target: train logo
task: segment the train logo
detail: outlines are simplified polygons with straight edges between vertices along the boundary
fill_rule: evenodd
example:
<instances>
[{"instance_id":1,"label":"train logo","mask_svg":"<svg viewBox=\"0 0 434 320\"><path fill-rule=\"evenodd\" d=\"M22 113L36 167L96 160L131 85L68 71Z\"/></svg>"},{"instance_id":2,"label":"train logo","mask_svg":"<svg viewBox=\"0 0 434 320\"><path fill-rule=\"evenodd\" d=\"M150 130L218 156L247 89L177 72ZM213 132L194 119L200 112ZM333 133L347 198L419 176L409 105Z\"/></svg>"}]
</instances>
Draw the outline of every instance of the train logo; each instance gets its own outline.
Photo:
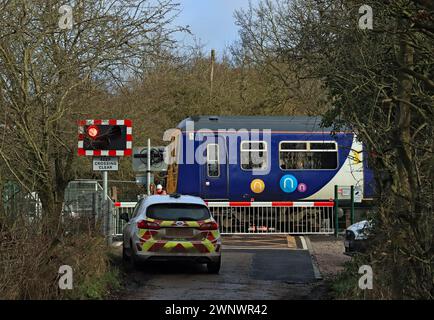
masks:
<instances>
[{"instance_id":1,"label":"train logo","mask_svg":"<svg viewBox=\"0 0 434 320\"><path fill-rule=\"evenodd\" d=\"M298 186L298 182L296 178L292 175L289 174L285 175L280 179L280 188L286 193L290 193L294 192L297 188Z\"/></svg>"},{"instance_id":2,"label":"train logo","mask_svg":"<svg viewBox=\"0 0 434 320\"><path fill-rule=\"evenodd\" d=\"M297 187L297 190L302 193L307 191L307 187L305 183L299 183Z\"/></svg>"},{"instance_id":3,"label":"train logo","mask_svg":"<svg viewBox=\"0 0 434 320\"><path fill-rule=\"evenodd\" d=\"M260 179L255 179L251 182L250 187L252 191L252 192L257 193L262 193L264 191L265 187L265 183Z\"/></svg>"}]
</instances>

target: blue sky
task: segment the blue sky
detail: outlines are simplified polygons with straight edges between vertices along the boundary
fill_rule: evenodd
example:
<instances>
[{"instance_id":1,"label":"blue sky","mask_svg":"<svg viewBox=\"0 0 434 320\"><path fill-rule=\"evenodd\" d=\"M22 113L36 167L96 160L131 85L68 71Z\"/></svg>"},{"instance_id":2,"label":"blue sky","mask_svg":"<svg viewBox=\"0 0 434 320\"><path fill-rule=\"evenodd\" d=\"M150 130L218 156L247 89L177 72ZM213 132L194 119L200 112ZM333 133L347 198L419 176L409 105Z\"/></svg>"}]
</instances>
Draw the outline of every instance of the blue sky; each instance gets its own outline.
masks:
<instances>
[{"instance_id":1,"label":"blue sky","mask_svg":"<svg viewBox=\"0 0 434 320\"><path fill-rule=\"evenodd\" d=\"M226 46L231 44L238 39L238 29L235 24L234 11L241 8L248 9L249 0L179 0L182 10L178 18L176 19L175 24L184 26L189 25L191 31L200 42L205 45L206 50L216 49L217 54L222 52ZM191 36L179 36L178 39L184 39L187 44L195 43ZM251 0L253 6L259 0Z\"/></svg>"}]
</instances>

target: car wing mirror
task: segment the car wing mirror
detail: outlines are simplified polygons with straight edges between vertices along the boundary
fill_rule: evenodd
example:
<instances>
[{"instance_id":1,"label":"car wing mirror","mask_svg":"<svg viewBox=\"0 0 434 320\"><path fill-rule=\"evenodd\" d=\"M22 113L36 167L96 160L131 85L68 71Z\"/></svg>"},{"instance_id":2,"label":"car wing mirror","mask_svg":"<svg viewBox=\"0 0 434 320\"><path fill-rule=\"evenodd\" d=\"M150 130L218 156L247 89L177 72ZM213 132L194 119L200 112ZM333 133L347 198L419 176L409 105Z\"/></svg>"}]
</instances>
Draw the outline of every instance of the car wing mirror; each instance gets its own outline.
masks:
<instances>
[{"instance_id":1,"label":"car wing mirror","mask_svg":"<svg viewBox=\"0 0 434 320\"><path fill-rule=\"evenodd\" d=\"M120 219L125 221L128 222L129 222L130 219L129 218L128 213L124 212L125 213L121 213L119 217L120 217Z\"/></svg>"}]
</instances>

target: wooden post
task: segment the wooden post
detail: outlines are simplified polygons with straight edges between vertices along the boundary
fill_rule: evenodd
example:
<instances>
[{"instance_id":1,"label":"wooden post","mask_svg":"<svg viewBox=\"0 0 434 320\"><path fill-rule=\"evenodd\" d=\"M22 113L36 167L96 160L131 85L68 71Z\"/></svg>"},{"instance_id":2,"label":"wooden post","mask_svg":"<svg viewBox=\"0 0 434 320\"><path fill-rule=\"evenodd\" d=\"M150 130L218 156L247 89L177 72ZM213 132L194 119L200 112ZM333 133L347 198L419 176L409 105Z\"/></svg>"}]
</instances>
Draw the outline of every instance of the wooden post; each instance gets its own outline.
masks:
<instances>
[{"instance_id":1,"label":"wooden post","mask_svg":"<svg viewBox=\"0 0 434 320\"><path fill-rule=\"evenodd\" d=\"M214 71L215 55L215 51L213 48L211 51L211 63L210 80L210 104L211 104L213 93L213 85Z\"/></svg>"}]
</instances>

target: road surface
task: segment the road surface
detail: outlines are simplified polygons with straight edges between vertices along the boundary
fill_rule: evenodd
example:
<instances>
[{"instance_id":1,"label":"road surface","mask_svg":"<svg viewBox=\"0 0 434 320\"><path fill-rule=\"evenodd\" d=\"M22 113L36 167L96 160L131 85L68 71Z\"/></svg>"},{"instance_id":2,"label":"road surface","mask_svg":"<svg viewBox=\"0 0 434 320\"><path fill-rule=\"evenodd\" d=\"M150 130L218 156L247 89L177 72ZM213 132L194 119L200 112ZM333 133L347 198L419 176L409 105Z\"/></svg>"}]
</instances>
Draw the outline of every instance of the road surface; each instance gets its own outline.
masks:
<instances>
[{"instance_id":1,"label":"road surface","mask_svg":"<svg viewBox=\"0 0 434 320\"><path fill-rule=\"evenodd\" d=\"M154 300L167 299L193 300L208 299L212 300L227 299L249 300L254 299L317 299L324 298L326 288L316 277L310 254L305 248L304 240L298 237L267 235L248 237L235 236L223 238L222 267L219 275L207 274L205 265L198 265L187 263L155 263L146 265L138 270L133 270L129 265L125 269L125 289L116 294L116 299L150 299Z\"/></svg>"}]
</instances>

